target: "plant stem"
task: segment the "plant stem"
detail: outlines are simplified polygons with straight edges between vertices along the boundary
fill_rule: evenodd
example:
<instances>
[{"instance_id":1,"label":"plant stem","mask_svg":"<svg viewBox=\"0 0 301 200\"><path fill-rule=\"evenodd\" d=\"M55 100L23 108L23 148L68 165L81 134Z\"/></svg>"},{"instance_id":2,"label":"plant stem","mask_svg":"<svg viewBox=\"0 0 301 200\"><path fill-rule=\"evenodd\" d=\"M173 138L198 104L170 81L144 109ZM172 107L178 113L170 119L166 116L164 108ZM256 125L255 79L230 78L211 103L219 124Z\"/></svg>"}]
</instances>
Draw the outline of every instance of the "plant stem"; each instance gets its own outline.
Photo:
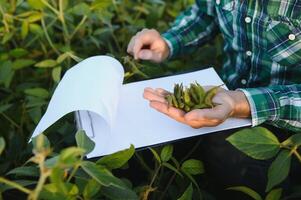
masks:
<instances>
[{"instance_id":1,"label":"plant stem","mask_svg":"<svg viewBox=\"0 0 301 200\"><path fill-rule=\"evenodd\" d=\"M84 15L80 22L76 27L72 33L70 37L70 42L72 39L79 29L85 22L87 18L87 17L88 16Z\"/></svg>"},{"instance_id":2,"label":"plant stem","mask_svg":"<svg viewBox=\"0 0 301 200\"><path fill-rule=\"evenodd\" d=\"M0 177L0 182L4 183L5 184L15 188L27 194L30 194L32 191L15 182L8 180L2 177Z\"/></svg>"},{"instance_id":3,"label":"plant stem","mask_svg":"<svg viewBox=\"0 0 301 200\"><path fill-rule=\"evenodd\" d=\"M56 48L52 42L50 38L45 24L44 18L42 15L41 21L42 27L46 38L48 42L52 48L54 50L56 54L60 55L60 53Z\"/></svg>"},{"instance_id":4,"label":"plant stem","mask_svg":"<svg viewBox=\"0 0 301 200\"><path fill-rule=\"evenodd\" d=\"M45 5L56 14L59 15L59 11L53 7L45 0L41 0L44 5Z\"/></svg>"},{"instance_id":5,"label":"plant stem","mask_svg":"<svg viewBox=\"0 0 301 200\"><path fill-rule=\"evenodd\" d=\"M4 113L0 113L3 117L7 120L14 126L19 129L21 129L21 128L17 123Z\"/></svg>"},{"instance_id":6,"label":"plant stem","mask_svg":"<svg viewBox=\"0 0 301 200\"><path fill-rule=\"evenodd\" d=\"M59 0L59 10L58 17L60 20L62 24L63 28L64 35L64 39L68 46L69 46L70 41L69 38L70 38L69 36L69 32L65 22L64 14L63 9L63 0Z\"/></svg>"},{"instance_id":7,"label":"plant stem","mask_svg":"<svg viewBox=\"0 0 301 200\"><path fill-rule=\"evenodd\" d=\"M76 164L73 169L67 180L67 182L70 182L73 177L78 169L80 165L81 164Z\"/></svg>"},{"instance_id":8,"label":"plant stem","mask_svg":"<svg viewBox=\"0 0 301 200\"><path fill-rule=\"evenodd\" d=\"M145 168L146 171L148 171L148 173L152 173L152 170L150 168L141 157L138 153L135 153L135 155L139 161L141 165Z\"/></svg>"},{"instance_id":9,"label":"plant stem","mask_svg":"<svg viewBox=\"0 0 301 200\"><path fill-rule=\"evenodd\" d=\"M156 179L161 168L161 163L157 168L155 172L149 185L149 188L151 188L154 183L155 179Z\"/></svg>"},{"instance_id":10,"label":"plant stem","mask_svg":"<svg viewBox=\"0 0 301 200\"><path fill-rule=\"evenodd\" d=\"M296 156L300 163L301 163L301 156L297 150L299 148L296 146L292 149L292 153Z\"/></svg>"}]
</instances>

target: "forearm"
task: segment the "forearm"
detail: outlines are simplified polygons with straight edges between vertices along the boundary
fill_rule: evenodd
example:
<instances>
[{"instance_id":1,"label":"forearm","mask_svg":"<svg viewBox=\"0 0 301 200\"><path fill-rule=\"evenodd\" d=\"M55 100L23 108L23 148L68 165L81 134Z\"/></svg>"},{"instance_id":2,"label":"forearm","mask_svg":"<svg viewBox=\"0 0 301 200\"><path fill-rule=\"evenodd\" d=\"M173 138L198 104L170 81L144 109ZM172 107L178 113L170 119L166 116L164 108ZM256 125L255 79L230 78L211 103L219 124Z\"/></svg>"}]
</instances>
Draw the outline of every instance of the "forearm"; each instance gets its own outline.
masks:
<instances>
[{"instance_id":1,"label":"forearm","mask_svg":"<svg viewBox=\"0 0 301 200\"><path fill-rule=\"evenodd\" d=\"M259 125L265 122L269 122L276 126L294 131L301 131L301 87L300 83L295 85L279 86L274 86L258 88L240 89L246 96L250 105L253 126Z\"/></svg>"},{"instance_id":2,"label":"forearm","mask_svg":"<svg viewBox=\"0 0 301 200\"><path fill-rule=\"evenodd\" d=\"M198 2L182 13L175 21L171 29L166 32L162 34L163 37L167 43L170 49L170 57L175 57L180 54L187 53L194 51L197 47L203 44L210 39L216 35L218 29L215 20L213 5L208 3L205 4L205 1L196 1Z\"/></svg>"}]
</instances>

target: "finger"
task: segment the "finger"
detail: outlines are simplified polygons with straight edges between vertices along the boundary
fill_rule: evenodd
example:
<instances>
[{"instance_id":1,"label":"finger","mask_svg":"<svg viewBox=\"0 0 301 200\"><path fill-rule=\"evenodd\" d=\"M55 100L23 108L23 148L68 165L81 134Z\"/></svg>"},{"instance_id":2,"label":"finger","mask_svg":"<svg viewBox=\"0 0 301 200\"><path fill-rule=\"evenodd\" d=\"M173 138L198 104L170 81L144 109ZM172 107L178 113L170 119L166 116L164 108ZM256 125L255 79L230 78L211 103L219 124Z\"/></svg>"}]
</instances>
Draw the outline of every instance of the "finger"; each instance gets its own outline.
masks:
<instances>
[{"instance_id":1,"label":"finger","mask_svg":"<svg viewBox=\"0 0 301 200\"><path fill-rule=\"evenodd\" d=\"M161 88L156 88L155 91L159 94L163 96L165 96L171 94L171 93Z\"/></svg>"},{"instance_id":2,"label":"finger","mask_svg":"<svg viewBox=\"0 0 301 200\"><path fill-rule=\"evenodd\" d=\"M151 101L157 101L163 103L167 103L167 102L164 97L165 96L160 95L155 92L149 91L150 90L145 90L143 94L143 97L148 100Z\"/></svg>"},{"instance_id":3,"label":"finger","mask_svg":"<svg viewBox=\"0 0 301 200\"><path fill-rule=\"evenodd\" d=\"M184 118L185 112L176 108L169 106L165 103L163 103L155 101L151 101L150 104L151 107L162 113L163 113L179 122L184 123L185 123L185 119Z\"/></svg>"},{"instance_id":4,"label":"finger","mask_svg":"<svg viewBox=\"0 0 301 200\"><path fill-rule=\"evenodd\" d=\"M127 48L127 52L132 55L133 53L133 49L136 36L133 36L130 41Z\"/></svg>"},{"instance_id":5,"label":"finger","mask_svg":"<svg viewBox=\"0 0 301 200\"><path fill-rule=\"evenodd\" d=\"M160 62L162 60L159 54L151 50L147 49L142 49L138 54L138 58L144 60L151 60L156 62Z\"/></svg>"},{"instance_id":6,"label":"finger","mask_svg":"<svg viewBox=\"0 0 301 200\"><path fill-rule=\"evenodd\" d=\"M149 45L154 41L154 37L152 37L152 33L149 31L142 31L141 33L137 34L135 40L134 39L134 44L133 48L134 58L137 59L139 58L139 53L143 46Z\"/></svg>"},{"instance_id":7,"label":"finger","mask_svg":"<svg viewBox=\"0 0 301 200\"><path fill-rule=\"evenodd\" d=\"M222 105L218 105L211 109L197 109L190 112L185 115L185 120L188 121L198 121L212 119L220 120L224 121L229 115L230 111L227 107L227 106Z\"/></svg>"},{"instance_id":8,"label":"finger","mask_svg":"<svg viewBox=\"0 0 301 200\"><path fill-rule=\"evenodd\" d=\"M198 129L204 127L214 127L220 124L222 122L215 120L203 120L199 121L193 121L185 122L193 128Z\"/></svg>"},{"instance_id":9,"label":"finger","mask_svg":"<svg viewBox=\"0 0 301 200\"><path fill-rule=\"evenodd\" d=\"M144 45L142 40L140 39L142 38L137 38L139 37L135 38L133 47L133 51L134 59L138 59L139 58L138 54L141 49L142 49L143 45Z\"/></svg>"}]
</instances>

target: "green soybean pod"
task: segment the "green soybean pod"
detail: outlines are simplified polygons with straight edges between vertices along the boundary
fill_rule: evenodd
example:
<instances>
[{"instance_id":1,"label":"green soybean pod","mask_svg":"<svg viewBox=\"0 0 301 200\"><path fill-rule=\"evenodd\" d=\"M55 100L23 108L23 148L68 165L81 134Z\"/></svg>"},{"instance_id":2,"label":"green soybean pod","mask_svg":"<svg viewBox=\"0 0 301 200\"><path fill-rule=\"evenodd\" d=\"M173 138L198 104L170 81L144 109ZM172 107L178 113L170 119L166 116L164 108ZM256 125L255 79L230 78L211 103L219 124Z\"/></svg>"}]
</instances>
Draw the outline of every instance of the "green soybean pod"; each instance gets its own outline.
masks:
<instances>
[{"instance_id":1,"label":"green soybean pod","mask_svg":"<svg viewBox=\"0 0 301 200\"><path fill-rule=\"evenodd\" d=\"M201 104L196 105L191 108L193 109L201 109L208 108L208 107L205 103L201 103Z\"/></svg>"},{"instance_id":2,"label":"green soybean pod","mask_svg":"<svg viewBox=\"0 0 301 200\"><path fill-rule=\"evenodd\" d=\"M186 112L188 112L192 109L187 105L185 105L184 110Z\"/></svg>"},{"instance_id":3,"label":"green soybean pod","mask_svg":"<svg viewBox=\"0 0 301 200\"><path fill-rule=\"evenodd\" d=\"M212 102L213 97L215 96L218 90L221 86L216 86L207 91L204 99L204 103L209 106L211 107L215 107L214 106Z\"/></svg>"},{"instance_id":4,"label":"green soybean pod","mask_svg":"<svg viewBox=\"0 0 301 200\"><path fill-rule=\"evenodd\" d=\"M200 103L199 102L198 96L194 87L195 87L194 84L190 84L190 90L189 91L192 98L192 101L196 104Z\"/></svg>"},{"instance_id":5,"label":"green soybean pod","mask_svg":"<svg viewBox=\"0 0 301 200\"><path fill-rule=\"evenodd\" d=\"M174 105L172 103L172 96L170 94L165 97L165 98L167 101L169 106L170 106Z\"/></svg>"},{"instance_id":6,"label":"green soybean pod","mask_svg":"<svg viewBox=\"0 0 301 200\"><path fill-rule=\"evenodd\" d=\"M176 99L175 95L172 94L171 97L172 95L172 103L174 107L179 108L179 105Z\"/></svg>"},{"instance_id":7,"label":"green soybean pod","mask_svg":"<svg viewBox=\"0 0 301 200\"><path fill-rule=\"evenodd\" d=\"M189 106L193 105L192 104L189 92L189 90L187 87L184 91L184 103Z\"/></svg>"},{"instance_id":8,"label":"green soybean pod","mask_svg":"<svg viewBox=\"0 0 301 200\"><path fill-rule=\"evenodd\" d=\"M182 109L186 106L185 105L183 102L179 102L179 108Z\"/></svg>"}]
</instances>

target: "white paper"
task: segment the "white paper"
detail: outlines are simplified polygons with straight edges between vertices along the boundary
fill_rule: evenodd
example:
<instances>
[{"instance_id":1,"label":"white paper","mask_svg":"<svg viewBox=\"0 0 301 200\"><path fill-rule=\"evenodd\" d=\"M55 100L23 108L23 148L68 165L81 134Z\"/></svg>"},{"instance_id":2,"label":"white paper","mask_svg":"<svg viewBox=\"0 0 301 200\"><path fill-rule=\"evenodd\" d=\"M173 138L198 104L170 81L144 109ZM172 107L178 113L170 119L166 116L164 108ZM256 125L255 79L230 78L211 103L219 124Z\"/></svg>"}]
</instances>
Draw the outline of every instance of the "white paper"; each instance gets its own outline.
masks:
<instances>
[{"instance_id":1,"label":"white paper","mask_svg":"<svg viewBox=\"0 0 301 200\"><path fill-rule=\"evenodd\" d=\"M124 73L123 68L117 60L108 56L94 56L96 57L91 57L79 63L67 71L57 87L50 101L46 112L38 124L32 136L34 137L45 130L63 116L73 111L82 110L91 111L96 113L104 119L109 126L112 125L114 120L118 103L119 95Z\"/></svg>"},{"instance_id":2,"label":"white paper","mask_svg":"<svg viewBox=\"0 0 301 200\"><path fill-rule=\"evenodd\" d=\"M216 127L195 129L175 121L149 107L148 102L142 96L145 87L164 88L171 91L175 83L179 83L183 82L185 86L194 81L198 81L202 85L221 85L223 82L216 73L213 68L185 74L161 78L122 85L124 73L123 68L119 62L113 58L106 56L95 56L85 60L68 70L56 89L50 101L46 112L37 126L33 134L33 137L45 130L63 116L71 112L76 111L76 117L78 126L86 131L87 135L94 141L96 145L94 150L87 156L90 158L105 155L127 148L132 144L137 148L166 142L217 131L251 125L251 120L247 119L229 119L222 124Z\"/></svg>"},{"instance_id":3,"label":"white paper","mask_svg":"<svg viewBox=\"0 0 301 200\"><path fill-rule=\"evenodd\" d=\"M171 119L165 115L149 107L149 102L142 98L143 91L145 87L159 88L160 87L172 91L174 84L183 82L185 86L194 81L198 81L202 85L221 85L223 83L212 67L204 70L190 73L173 76L138 82L123 85L121 92L117 113L117 117L115 126L109 132L106 123L100 122L101 118L97 114L93 113L90 114L90 119L81 116L81 125L84 130L91 130L91 124L93 127L95 137L93 139L96 144L95 150L88 155L89 158L110 154L123 149L128 148L132 143L137 148L144 147L190 137L199 135L209 133L251 125L251 121L248 119L229 119L217 127L207 127L198 129L194 129L188 126ZM82 116L85 112L80 112ZM93 123L89 120L92 119Z\"/></svg>"}]
</instances>

